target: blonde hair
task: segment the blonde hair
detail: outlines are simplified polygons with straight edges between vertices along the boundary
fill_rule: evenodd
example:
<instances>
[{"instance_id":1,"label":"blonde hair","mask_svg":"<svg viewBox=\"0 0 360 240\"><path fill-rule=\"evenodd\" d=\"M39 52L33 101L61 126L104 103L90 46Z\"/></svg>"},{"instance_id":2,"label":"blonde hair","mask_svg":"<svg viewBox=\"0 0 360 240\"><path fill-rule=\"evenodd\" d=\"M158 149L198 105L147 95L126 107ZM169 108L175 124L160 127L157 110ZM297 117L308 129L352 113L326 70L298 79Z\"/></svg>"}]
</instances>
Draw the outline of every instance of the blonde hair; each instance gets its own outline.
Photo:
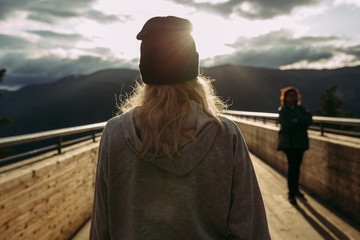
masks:
<instances>
[{"instance_id":1,"label":"blonde hair","mask_svg":"<svg viewBox=\"0 0 360 240\"><path fill-rule=\"evenodd\" d=\"M154 158L160 154L164 154L172 159L179 155L180 144L181 138L187 138L196 143L195 137L189 130L184 128L184 121L191 112L191 101L194 101L200 105L204 113L213 119L222 127L219 115L227 106L220 98L215 95L215 91L211 83L212 80L203 76L199 76L193 80L173 84L159 85L152 85L136 82L133 92L122 101L119 107L119 114L127 112L133 109L133 120L141 135L142 143L142 147L138 157L147 157Z\"/></svg>"}]
</instances>

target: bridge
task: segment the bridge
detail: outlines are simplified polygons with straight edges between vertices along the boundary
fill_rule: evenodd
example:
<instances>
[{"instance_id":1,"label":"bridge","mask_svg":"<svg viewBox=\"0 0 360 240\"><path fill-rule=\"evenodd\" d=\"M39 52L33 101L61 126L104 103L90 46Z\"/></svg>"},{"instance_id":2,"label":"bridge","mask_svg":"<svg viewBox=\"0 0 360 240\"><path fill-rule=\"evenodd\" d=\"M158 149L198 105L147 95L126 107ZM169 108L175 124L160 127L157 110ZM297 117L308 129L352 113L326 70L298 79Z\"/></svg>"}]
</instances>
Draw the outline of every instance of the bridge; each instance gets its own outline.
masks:
<instances>
[{"instance_id":1,"label":"bridge","mask_svg":"<svg viewBox=\"0 0 360 240\"><path fill-rule=\"evenodd\" d=\"M270 231L272 239L360 239L360 140L358 132L329 129L326 124L333 124L360 127L360 119L350 119L314 117L314 124L309 131L310 149L305 153L301 171L300 184L306 196L306 200L299 202L298 206L292 206L287 200L286 171L287 163L284 154L276 150L277 134L279 127L276 123L277 114L228 111L224 115L236 123L241 130L249 148L264 200ZM99 139L105 122L84 126L0 139L0 148L7 148L47 140L48 145L1 159L0 176L0 239L88 239L89 225L93 196ZM16 158L22 160L14 162Z\"/></svg>"}]
</instances>

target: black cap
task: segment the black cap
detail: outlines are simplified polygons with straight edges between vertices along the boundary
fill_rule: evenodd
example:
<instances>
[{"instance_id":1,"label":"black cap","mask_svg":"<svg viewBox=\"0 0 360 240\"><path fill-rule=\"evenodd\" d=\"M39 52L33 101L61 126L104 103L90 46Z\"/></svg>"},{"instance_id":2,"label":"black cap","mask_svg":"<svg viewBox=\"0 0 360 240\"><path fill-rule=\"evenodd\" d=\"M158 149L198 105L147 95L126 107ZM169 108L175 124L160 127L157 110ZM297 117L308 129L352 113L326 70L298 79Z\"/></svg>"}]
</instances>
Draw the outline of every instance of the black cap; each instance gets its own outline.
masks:
<instances>
[{"instance_id":1,"label":"black cap","mask_svg":"<svg viewBox=\"0 0 360 240\"><path fill-rule=\"evenodd\" d=\"M160 85L163 84L170 84L195 79L198 75L199 58L193 37L191 36L192 26L191 22L189 20L172 16L168 16L166 17L154 17L147 21L140 32L137 36L137 40L142 40L141 46L140 69L143 81L148 84Z\"/></svg>"}]
</instances>

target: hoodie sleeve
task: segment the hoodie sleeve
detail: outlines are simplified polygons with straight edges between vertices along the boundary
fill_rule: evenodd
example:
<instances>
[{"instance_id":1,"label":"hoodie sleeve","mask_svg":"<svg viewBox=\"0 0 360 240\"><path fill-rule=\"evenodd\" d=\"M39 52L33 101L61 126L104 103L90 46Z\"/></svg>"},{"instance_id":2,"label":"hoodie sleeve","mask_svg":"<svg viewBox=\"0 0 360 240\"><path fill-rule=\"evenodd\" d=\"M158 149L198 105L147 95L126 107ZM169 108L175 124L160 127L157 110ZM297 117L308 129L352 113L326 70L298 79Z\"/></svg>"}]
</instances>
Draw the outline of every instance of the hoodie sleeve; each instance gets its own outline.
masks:
<instances>
[{"instance_id":1,"label":"hoodie sleeve","mask_svg":"<svg viewBox=\"0 0 360 240\"><path fill-rule=\"evenodd\" d=\"M270 239L265 210L261 194L255 173L252 164L247 147L239 130L237 129L237 133L234 137L234 145L233 176L230 211L228 222L230 237L230 239L254 239L258 240L266 239Z\"/></svg>"},{"instance_id":2,"label":"hoodie sleeve","mask_svg":"<svg viewBox=\"0 0 360 240\"><path fill-rule=\"evenodd\" d=\"M90 240L101 239L101 240L110 239L109 227L108 222L108 209L107 205L108 201L108 168L107 137L106 128L105 126L100 142L96 175L95 186L95 190L92 215L90 233Z\"/></svg>"}]
</instances>

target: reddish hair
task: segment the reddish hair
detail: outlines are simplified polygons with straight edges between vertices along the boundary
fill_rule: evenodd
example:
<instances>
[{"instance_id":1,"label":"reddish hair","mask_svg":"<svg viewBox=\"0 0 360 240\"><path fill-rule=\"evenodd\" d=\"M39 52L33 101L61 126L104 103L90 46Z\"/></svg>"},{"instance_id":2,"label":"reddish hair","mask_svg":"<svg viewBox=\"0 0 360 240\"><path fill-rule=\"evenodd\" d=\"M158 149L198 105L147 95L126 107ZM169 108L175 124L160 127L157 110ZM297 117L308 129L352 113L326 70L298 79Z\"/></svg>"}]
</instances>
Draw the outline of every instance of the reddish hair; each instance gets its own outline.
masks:
<instances>
[{"instance_id":1,"label":"reddish hair","mask_svg":"<svg viewBox=\"0 0 360 240\"><path fill-rule=\"evenodd\" d=\"M285 98L288 93L292 91L295 92L296 92L297 96L297 105L300 105L301 103L301 96L298 89L296 87L288 86L290 87L286 87L280 90L281 92L280 100L281 102L281 106L284 106L285 104Z\"/></svg>"}]
</instances>

